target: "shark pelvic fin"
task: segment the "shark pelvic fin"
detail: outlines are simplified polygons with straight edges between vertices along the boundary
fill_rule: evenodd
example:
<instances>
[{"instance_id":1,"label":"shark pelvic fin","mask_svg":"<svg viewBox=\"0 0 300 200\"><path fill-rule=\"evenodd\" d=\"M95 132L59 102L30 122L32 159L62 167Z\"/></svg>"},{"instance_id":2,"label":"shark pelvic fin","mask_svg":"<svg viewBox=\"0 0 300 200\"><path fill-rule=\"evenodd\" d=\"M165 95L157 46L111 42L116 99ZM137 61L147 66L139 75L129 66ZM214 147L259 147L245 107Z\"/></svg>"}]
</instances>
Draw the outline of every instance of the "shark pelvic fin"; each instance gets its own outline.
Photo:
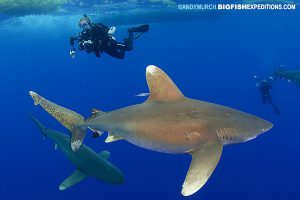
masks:
<instances>
[{"instance_id":1,"label":"shark pelvic fin","mask_svg":"<svg viewBox=\"0 0 300 200\"><path fill-rule=\"evenodd\" d=\"M59 187L59 190L63 190L67 189L72 186L80 182L88 176L83 172L79 170L76 170L76 171L62 182Z\"/></svg>"},{"instance_id":2,"label":"shark pelvic fin","mask_svg":"<svg viewBox=\"0 0 300 200\"><path fill-rule=\"evenodd\" d=\"M100 152L99 153L98 155L102 158L107 160L110 156L110 152L109 152L105 150Z\"/></svg>"},{"instance_id":3,"label":"shark pelvic fin","mask_svg":"<svg viewBox=\"0 0 300 200\"><path fill-rule=\"evenodd\" d=\"M222 148L223 148L221 144L213 144L208 146L207 146L197 150L191 152L192 157L192 161L190 165L189 169L184 182L182 186L182 192L181 192L183 196L189 196L193 194L199 190L207 181L211 175L218 163L222 152Z\"/></svg>"},{"instance_id":4,"label":"shark pelvic fin","mask_svg":"<svg viewBox=\"0 0 300 200\"><path fill-rule=\"evenodd\" d=\"M108 137L106 138L105 143L108 143L113 142L118 140L122 140L123 138L120 136L118 136L112 133L108 133Z\"/></svg>"},{"instance_id":5,"label":"shark pelvic fin","mask_svg":"<svg viewBox=\"0 0 300 200\"><path fill-rule=\"evenodd\" d=\"M77 151L81 145L84 138L86 134L86 128L81 127L81 125L84 125L85 121L84 117L83 117L79 114L73 111L56 104L44 98L38 94L32 91L28 92L33 99L35 103L35 105L39 105L43 108L56 119L64 126L71 131L72 135L71 142L71 146L73 151Z\"/></svg>"},{"instance_id":6,"label":"shark pelvic fin","mask_svg":"<svg viewBox=\"0 0 300 200\"><path fill-rule=\"evenodd\" d=\"M159 101L174 101L179 100L184 98L184 96L174 83L168 76L166 73L159 68L155 66L151 65L149 65L146 70L146 75L148 87L149 87L150 95L146 102Z\"/></svg>"}]
</instances>

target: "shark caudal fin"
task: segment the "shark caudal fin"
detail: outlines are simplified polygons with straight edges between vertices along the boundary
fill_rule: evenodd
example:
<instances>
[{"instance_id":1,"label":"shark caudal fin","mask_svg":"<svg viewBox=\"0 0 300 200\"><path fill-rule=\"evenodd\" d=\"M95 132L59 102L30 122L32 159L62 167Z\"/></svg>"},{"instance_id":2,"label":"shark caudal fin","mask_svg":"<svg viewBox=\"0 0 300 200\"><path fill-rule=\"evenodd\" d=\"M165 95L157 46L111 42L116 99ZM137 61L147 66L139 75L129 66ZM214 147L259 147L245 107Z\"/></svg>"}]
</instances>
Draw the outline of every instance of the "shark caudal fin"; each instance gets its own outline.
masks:
<instances>
[{"instance_id":1,"label":"shark caudal fin","mask_svg":"<svg viewBox=\"0 0 300 200\"><path fill-rule=\"evenodd\" d=\"M192 161L190 165L189 169L184 182L182 186L182 195L185 196L189 196L193 194L199 190L207 181L213 172L217 165L219 161L222 152L222 148L223 148L221 144L212 144L210 145L202 148L191 152L192 157Z\"/></svg>"},{"instance_id":2,"label":"shark caudal fin","mask_svg":"<svg viewBox=\"0 0 300 200\"><path fill-rule=\"evenodd\" d=\"M41 132L44 138L46 137L46 134L45 133L47 129L44 125L31 114L29 112L29 115L32 120L39 129Z\"/></svg>"},{"instance_id":3,"label":"shark caudal fin","mask_svg":"<svg viewBox=\"0 0 300 200\"><path fill-rule=\"evenodd\" d=\"M84 125L85 121L84 117L77 113L68 109L58 105L44 98L38 94L32 91L28 92L33 99L35 105L39 105L43 108L56 119L64 126L71 131L72 135L71 142L71 147L73 151L77 151L79 149L86 134L86 128L81 127L81 125Z\"/></svg>"}]
</instances>

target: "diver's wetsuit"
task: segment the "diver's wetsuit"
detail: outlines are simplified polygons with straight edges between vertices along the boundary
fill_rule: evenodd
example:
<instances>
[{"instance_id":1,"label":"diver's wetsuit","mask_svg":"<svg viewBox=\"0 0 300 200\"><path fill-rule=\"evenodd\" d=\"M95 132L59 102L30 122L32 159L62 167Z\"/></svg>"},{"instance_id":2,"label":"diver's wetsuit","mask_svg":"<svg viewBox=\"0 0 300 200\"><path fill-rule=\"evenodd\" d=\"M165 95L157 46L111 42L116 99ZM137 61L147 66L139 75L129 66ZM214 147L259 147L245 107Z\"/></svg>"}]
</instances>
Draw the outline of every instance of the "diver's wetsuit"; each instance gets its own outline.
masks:
<instances>
[{"instance_id":1,"label":"diver's wetsuit","mask_svg":"<svg viewBox=\"0 0 300 200\"><path fill-rule=\"evenodd\" d=\"M273 88L271 81L272 80L263 80L258 83L257 82L257 86L261 93L262 97L262 102L265 103L269 102L272 106L276 114L280 114L280 112L278 108L276 106L272 100L271 95L271 91Z\"/></svg>"},{"instance_id":2,"label":"diver's wetsuit","mask_svg":"<svg viewBox=\"0 0 300 200\"><path fill-rule=\"evenodd\" d=\"M129 51L133 49L133 33L129 31L129 35L128 38L124 39L124 43L121 43L117 41L111 36L108 34L109 28L101 23L96 23L98 24L91 24L91 28L85 30L80 33L78 37L71 37L70 39L70 43L73 49L74 49L75 42L76 43L78 43L78 49L82 51L83 50L89 53L93 52L97 57L100 57L101 53L104 52L108 54L113 57L120 59L123 59L125 55L125 51Z\"/></svg>"}]
</instances>

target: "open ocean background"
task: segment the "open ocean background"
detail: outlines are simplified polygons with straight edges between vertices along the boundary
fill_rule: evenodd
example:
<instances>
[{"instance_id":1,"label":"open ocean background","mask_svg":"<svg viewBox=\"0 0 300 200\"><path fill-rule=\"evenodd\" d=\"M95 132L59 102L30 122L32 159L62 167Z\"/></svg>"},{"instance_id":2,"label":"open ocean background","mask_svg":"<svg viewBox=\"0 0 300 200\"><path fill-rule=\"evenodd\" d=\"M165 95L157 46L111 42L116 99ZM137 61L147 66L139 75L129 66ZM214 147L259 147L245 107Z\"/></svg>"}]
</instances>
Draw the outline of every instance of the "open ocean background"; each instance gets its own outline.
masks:
<instances>
[{"instance_id":1,"label":"open ocean background","mask_svg":"<svg viewBox=\"0 0 300 200\"><path fill-rule=\"evenodd\" d=\"M149 32L134 42L134 50L126 53L125 60L117 60L105 54L99 59L84 52L77 52L76 59L71 59L69 55L69 37L79 32L76 19L72 28L64 26L63 20L43 20L43 16L34 16L22 24L5 21L9 16L2 15L0 19L0 71L0 86L1 90L0 107L1 113L0 178L0 200L21 199L63 200L68 199L185 199L228 199L232 200L249 199L299 199L300 161L300 86L281 80L276 82L272 94L273 100L282 112L279 116L275 115L270 105L262 104L254 75L264 78L270 75L280 65L285 64L291 69L300 69L300 8L294 11L224 11L219 16L196 21L161 23L152 23ZM33 90L52 101L88 117L92 107L108 111L133 104L142 103L146 98L133 96L148 91L145 76L145 69L150 63L163 69L174 81L186 96L235 108L259 116L272 122L275 126L270 131L247 143L225 146L221 159L214 173L204 187L194 195L186 198L180 194L182 184L190 163L190 156L165 154L142 149L123 140L105 145L105 135L95 140L88 134L84 143L96 151L107 150L111 152L110 161L124 172L127 182L123 185L115 186L90 178L63 192L58 190L58 185L74 171L74 167L61 152L55 151L53 142L49 139L43 140L39 131L28 117L28 111L38 118L46 127L67 133L66 129L39 107L35 107L27 91ZM127 35L126 30L131 25L117 26L116 38L122 40Z\"/></svg>"}]
</instances>

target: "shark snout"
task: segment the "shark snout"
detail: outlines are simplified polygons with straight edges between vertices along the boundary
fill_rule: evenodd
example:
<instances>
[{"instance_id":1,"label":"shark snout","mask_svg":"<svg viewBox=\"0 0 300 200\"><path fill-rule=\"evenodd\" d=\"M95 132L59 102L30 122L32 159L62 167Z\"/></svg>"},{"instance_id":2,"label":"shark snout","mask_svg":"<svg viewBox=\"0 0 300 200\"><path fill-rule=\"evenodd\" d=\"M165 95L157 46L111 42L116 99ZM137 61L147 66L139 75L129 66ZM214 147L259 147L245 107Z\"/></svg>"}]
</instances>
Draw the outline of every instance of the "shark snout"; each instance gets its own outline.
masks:
<instances>
[{"instance_id":1,"label":"shark snout","mask_svg":"<svg viewBox=\"0 0 300 200\"><path fill-rule=\"evenodd\" d=\"M264 120L262 120L261 125L260 132L259 130L260 134L268 131L273 127L273 124L271 122Z\"/></svg>"}]
</instances>

